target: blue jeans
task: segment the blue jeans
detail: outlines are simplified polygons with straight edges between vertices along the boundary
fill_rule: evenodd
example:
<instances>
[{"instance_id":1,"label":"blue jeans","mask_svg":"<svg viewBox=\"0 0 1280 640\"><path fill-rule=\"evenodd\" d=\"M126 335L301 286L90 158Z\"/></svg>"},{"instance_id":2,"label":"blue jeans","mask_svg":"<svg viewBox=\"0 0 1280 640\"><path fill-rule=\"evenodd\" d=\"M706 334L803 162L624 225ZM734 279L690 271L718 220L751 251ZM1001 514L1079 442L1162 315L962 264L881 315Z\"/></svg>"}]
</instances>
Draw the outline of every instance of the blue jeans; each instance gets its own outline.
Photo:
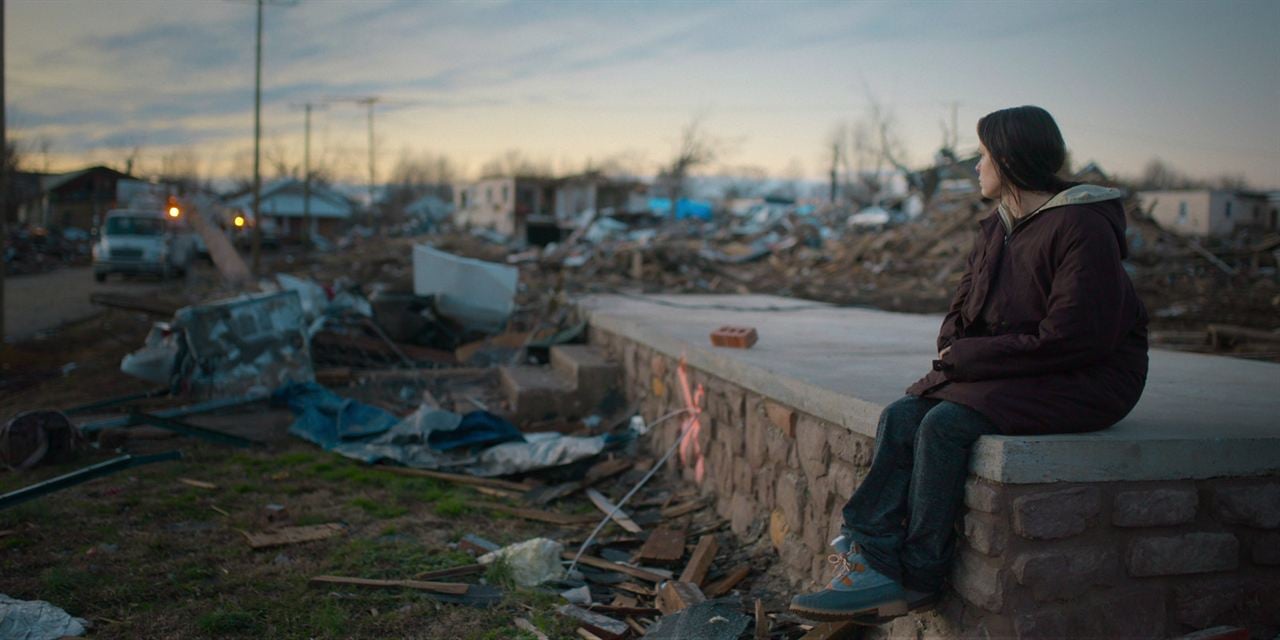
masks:
<instances>
[{"instance_id":1,"label":"blue jeans","mask_svg":"<svg viewBox=\"0 0 1280 640\"><path fill-rule=\"evenodd\" d=\"M887 406L880 416L873 460L868 474L843 509L844 529L852 538L870 566L913 590L930 592L940 590L955 551L955 523L961 509L972 444L982 435L1000 433L988 419L973 409L947 401L907 396Z\"/></svg>"}]
</instances>

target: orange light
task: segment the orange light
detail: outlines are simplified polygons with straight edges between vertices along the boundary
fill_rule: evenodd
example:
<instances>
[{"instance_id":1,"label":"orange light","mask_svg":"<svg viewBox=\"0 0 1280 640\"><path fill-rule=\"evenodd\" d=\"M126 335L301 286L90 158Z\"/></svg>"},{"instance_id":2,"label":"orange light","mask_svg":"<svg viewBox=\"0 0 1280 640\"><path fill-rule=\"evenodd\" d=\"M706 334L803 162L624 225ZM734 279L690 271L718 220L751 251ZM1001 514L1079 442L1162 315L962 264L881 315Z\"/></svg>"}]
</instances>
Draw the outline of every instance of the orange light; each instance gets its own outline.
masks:
<instances>
[{"instance_id":1,"label":"orange light","mask_svg":"<svg viewBox=\"0 0 1280 640\"><path fill-rule=\"evenodd\" d=\"M245 226L246 221L243 216L238 215L233 218L233 223L237 228Z\"/></svg>"},{"instance_id":2,"label":"orange light","mask_svg":"<svg viewBox=\"0 0 1280 640\"><path fill-rule=\"evenodd\" d=\"M180 209L176 206L171 206L168 210L168 215L172 218L178 218L180 215Z\"/></svg>"}]
</instances>

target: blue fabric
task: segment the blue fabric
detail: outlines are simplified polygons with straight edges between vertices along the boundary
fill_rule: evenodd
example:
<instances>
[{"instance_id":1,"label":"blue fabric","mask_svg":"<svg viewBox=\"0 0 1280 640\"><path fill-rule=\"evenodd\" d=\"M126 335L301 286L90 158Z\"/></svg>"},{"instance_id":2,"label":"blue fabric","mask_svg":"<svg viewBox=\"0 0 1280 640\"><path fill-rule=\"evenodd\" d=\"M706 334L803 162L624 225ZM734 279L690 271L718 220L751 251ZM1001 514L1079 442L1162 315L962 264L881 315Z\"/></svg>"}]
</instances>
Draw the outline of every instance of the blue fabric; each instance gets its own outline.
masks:
<instances>
[{"instance_id":1,"label":"blue fabric","mask_svg":"<svg viewBox=\"0 0 1280 640\"><path fill-rule=\"evenodd\" d=\"M272 402L287 405L297 417L288 432L312 442L328 450L343 442L368 437L387 431L401 421L398 417L382 409L339 396L321 385L311 382L288 385L279 389L273 395Z\"/></svg>"},{"instance_id":2,"label":"blue fabric","mask_svg":"<svg viewBox=\"0 0 1280 640\"><path fill-rule=\"evenodd\" d=\"M525 438L518 428L506 419L486 411L474 411L464 415L457 429L446 431L433 431L428 435L427 444L436 451L446 451L466 447L486 447L513 441L525 442Z\"/></svg>"}]
</instances>

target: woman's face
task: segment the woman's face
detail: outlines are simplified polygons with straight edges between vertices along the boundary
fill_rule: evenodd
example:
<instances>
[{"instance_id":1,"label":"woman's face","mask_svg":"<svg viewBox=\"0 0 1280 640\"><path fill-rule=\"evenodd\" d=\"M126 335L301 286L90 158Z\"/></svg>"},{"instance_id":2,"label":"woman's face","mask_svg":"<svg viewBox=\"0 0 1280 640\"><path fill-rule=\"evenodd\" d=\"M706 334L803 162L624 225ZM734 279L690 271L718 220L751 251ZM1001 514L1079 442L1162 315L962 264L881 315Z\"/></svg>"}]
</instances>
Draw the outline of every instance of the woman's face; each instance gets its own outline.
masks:
<instances>
[{"instance_id":1,"label":"woman's face","mask_svg":"<svg viewBox=\"0 0 1280 640\"><path fill-rule=\"evenodd\" d=\"M997 169L990 157L988 150L979 142L980 159L976 167L979 174L979 183L982 196L989 199L998 199L1001 194L1001 179Z\"/></svg>"}]
</instances>

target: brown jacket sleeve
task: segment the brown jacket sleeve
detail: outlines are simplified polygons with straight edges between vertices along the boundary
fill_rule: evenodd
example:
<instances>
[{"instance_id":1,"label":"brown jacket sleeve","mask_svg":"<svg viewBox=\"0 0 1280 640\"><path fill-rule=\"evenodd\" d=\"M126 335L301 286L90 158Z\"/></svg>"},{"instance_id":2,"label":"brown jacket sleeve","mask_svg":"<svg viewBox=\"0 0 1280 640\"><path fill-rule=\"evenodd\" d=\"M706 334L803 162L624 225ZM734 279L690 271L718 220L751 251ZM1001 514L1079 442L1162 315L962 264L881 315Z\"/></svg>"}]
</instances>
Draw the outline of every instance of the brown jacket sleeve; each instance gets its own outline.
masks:
<instances>
[{"instance_id":1,"label":"brown jacket sleeve","mask_svg":"<svg viewBox=\"0 0 1280 640\"><path fill-rule=\"evenodd\" d=\"M984 240L982 234L977 234L973 246L968 255L966 268L955 294L950 304L949 309L942 323L937 340L937 348L939 352L950 346L957 337L963 335L963 322L961 311L972 287L973 272L977 254Z\"/></svg>"},{"instance_id":2,"label":"brown jacket sleeve","mask_svg":"<svg viewBox=\"0 0 1280 640\"><path fill-rule=\"evenodd\" d=\"M1132 322L1124 315L1131 305L1127 303L1127 276L1121 264L1120 248L1114 231L1104 218L1086 211L1074 216L1063 227L1054 248L1056 267L1052 280L1046 315L1039 324L1037 334L1011 334L955 339L942 363L948 379L959 381L1038 375L1081 368L1100 361L1117 348Z\"/></svg>"}]
</instances>

